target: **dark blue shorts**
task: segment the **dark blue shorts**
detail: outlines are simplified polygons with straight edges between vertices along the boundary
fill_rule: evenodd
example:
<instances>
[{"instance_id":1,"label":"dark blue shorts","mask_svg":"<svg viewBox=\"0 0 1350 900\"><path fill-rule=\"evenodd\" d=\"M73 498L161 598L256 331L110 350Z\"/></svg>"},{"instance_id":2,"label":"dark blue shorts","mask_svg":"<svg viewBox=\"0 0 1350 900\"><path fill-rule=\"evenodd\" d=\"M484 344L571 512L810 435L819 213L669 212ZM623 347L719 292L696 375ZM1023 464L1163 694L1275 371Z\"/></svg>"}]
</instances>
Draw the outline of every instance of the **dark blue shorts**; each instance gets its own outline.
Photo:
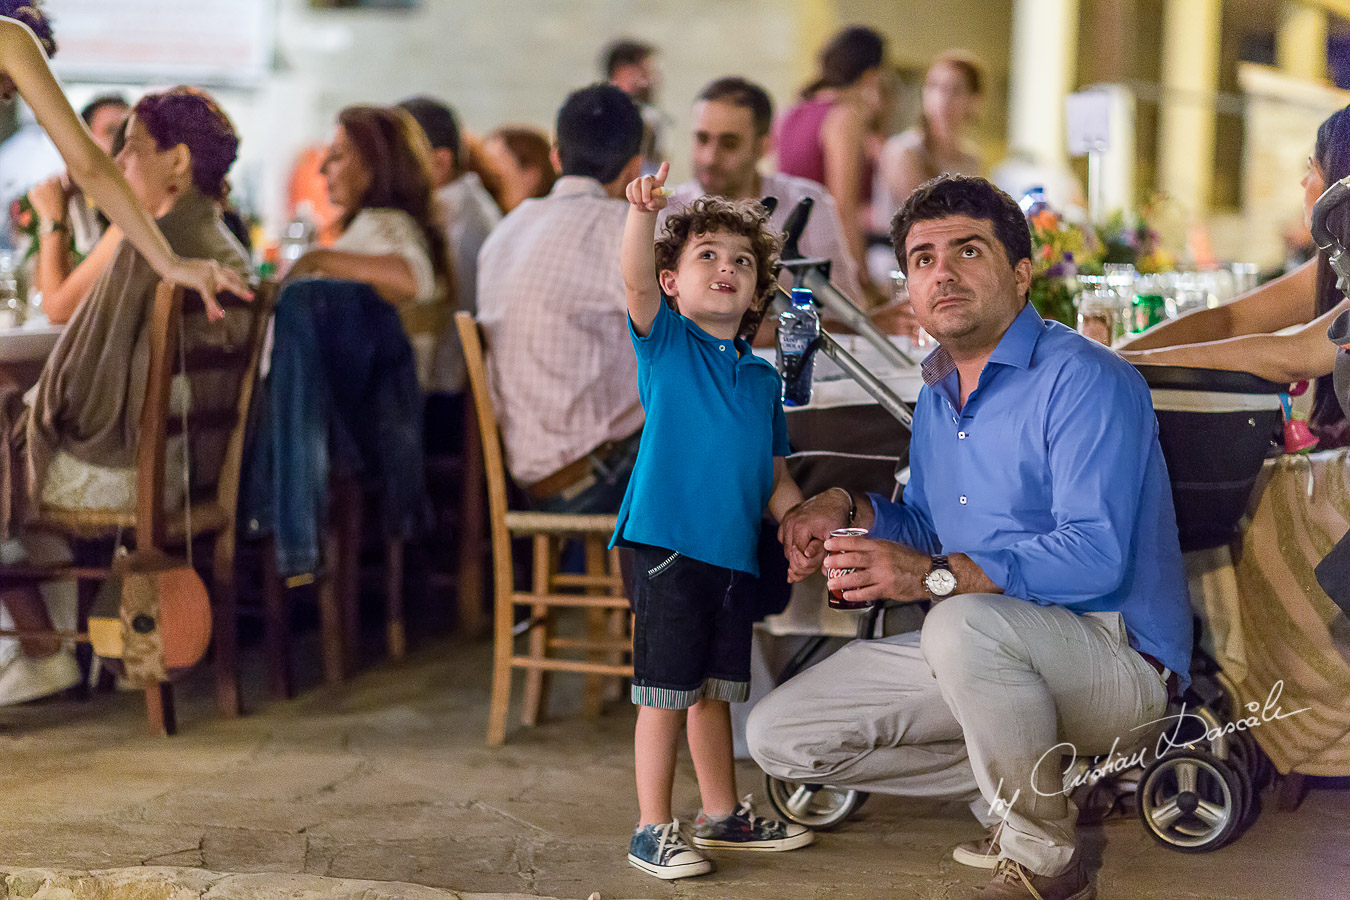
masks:
<instances>
[{"instance_id":1,"label":"dark blue shorts","mask_svg":"<svg viewBox=\"0 0 1350 900\"><path fill-rule=\"evenodd\" d=\"M701 697L740 703L749 696L751 638L754 616L753 590L756 580L748 574L694 560L670 550L646 545L634 545L632 600L634 612L634 676L631 693L633 704L666 709L687 709Z\"/></svg>"}]
</instances>

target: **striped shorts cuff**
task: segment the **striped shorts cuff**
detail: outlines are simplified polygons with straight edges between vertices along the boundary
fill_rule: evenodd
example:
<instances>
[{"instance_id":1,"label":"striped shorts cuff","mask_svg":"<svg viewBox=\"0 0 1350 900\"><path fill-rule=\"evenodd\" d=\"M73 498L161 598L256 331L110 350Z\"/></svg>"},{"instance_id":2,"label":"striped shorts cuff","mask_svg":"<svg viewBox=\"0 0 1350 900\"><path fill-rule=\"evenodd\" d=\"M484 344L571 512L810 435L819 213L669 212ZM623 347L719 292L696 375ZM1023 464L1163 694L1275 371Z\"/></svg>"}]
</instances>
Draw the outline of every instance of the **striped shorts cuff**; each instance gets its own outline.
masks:
<instances>
[{"instance_id":1,"label":"striped shorts cuff","mask_svg":"<svg viewBox=\"0 0 1350 900\"><path fill-rule=\"evenodd\" d=\"M662 709L681 710L692 707L702 693L702 689L682 690L643 685L631 684L631 702L635 705Z\"/></svg>"},{"instance_id":2,"label":"striped shorts cuff","mask_svg":"<svg viewBox=\"0 0 1350 900\"><path fill-rule=\"evenodd\" d=\"M748 699L750 690L749 682L737 681L728 681L714 678L710 678L705 680L700 692L704 698L728 702L743 702Z\"/></svg>"}]
</instances>

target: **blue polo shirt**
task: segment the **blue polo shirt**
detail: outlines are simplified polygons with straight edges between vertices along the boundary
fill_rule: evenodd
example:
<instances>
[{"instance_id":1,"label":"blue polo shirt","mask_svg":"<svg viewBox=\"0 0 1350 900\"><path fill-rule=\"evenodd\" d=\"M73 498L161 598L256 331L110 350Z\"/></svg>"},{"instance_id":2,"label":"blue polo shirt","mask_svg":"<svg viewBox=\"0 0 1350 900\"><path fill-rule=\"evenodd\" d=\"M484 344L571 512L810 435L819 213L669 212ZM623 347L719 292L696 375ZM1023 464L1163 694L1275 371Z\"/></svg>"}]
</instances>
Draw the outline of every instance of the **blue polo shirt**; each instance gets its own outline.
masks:
<instances>
[{"instance_id":1,"label":"blue polo shirt","mask_svg":"<svg viewBox=\"0 0 1350 900\"><path fill-rule=\"evenodd\" d=\"M1158 658L1186 684L1191 650L1191 616L1170 486L1149 391L1141 375L1115 353L1058 323L1045 322L1029 303L1007 329L964 407L958 409L960 385L953 359L940 347L923 362L924 384L915 407L910 454L911 476L899 505L875 496L873 536L898 541L927 553L966 553L1007 595L1081 611L1120 611L1132 646Z\"/></svg>"},{"instance_id":2,"label":"blue polo shirt","mask_svg":"<svg viewBox=\"0 0 1350 900\"><path fill-rule=\"evenodd\" d=\"M638 362L639 393L646 415L637 460L619 514L611 546L638 543L666 548L709 564L758 575L757 545L762 518L773 490L773 459L790 453L781 398L781 380L772 364L755 356L746 341L715 338L663 302L647 337L640 337L629 327Z\"/></svg>"}]
</instances>

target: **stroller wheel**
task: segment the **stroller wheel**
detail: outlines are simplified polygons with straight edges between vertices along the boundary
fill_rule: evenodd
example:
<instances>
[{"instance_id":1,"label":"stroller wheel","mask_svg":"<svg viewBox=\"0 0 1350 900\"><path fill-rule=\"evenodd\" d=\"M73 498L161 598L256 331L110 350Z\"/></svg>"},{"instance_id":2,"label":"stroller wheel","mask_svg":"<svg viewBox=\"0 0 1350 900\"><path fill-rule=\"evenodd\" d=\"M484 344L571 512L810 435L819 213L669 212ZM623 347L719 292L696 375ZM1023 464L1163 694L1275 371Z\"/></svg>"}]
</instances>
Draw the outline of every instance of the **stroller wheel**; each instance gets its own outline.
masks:
<instances>
[{"instance_id":1,"label":"stroller wheel","mask_svg":"<svg viewBox=\"0 0 1350 900\"><path fill-rule=\"evenodd\" d=\"M1188 749L1164 756L1150 764L1142 776L1137 795L1139 816L1148 832L1163 845L1180 852L1195 853L1215 850L1233 838L1240 828L1245 815L1242 784L1231 766L1202 750Z\"/></svg>"},{"instance_id":2,"label":"stroller wheel","mask_svg":"<svg viewBox=\"0 0 1350 900\"><path fill-rule=\"evenodd\" d=\"M829 830L846 820L861 807L870 794L865 792L816 784L792 782L765 775L765 793L772 807L783 819L817 830Z\"/></svg>"}]
</instances>

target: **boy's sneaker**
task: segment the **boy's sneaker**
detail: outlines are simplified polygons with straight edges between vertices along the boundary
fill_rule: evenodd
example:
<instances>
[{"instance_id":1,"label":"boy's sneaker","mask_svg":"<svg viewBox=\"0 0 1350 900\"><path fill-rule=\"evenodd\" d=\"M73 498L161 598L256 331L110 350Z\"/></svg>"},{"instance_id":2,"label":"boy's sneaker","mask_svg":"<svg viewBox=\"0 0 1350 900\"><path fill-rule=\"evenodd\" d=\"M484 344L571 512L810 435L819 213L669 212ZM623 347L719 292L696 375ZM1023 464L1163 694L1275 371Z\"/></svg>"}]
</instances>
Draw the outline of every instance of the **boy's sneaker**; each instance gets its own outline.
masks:
<instances>
[{"instance_id":1,"label":"boy's sneaker","mask_svg":"<svg viewBox=\"0 0 1350 900\"><path fill-rule=\"evenodd\" d=\"M754 815L748 795L735 812L725 817L713 818L701 813L696 822L692 844L699 849L725 849L751 851L785 851L807 846L814 841L814 833L800 824L769 820Z\"/></svg>"},{"instance_id":2,"label":"boy's sneaker","mask_svg":"<svg viewBox=\"0 0 1350 900\"><path fill-rule=\"evenodd\" d=\"M636 830L630 842L628 860L633 866L658 878L669 880L706 874L713 869L712 862L688 846L681 835L678 819L668 823L641 827Z\"/></svg>"}]
</instances>

